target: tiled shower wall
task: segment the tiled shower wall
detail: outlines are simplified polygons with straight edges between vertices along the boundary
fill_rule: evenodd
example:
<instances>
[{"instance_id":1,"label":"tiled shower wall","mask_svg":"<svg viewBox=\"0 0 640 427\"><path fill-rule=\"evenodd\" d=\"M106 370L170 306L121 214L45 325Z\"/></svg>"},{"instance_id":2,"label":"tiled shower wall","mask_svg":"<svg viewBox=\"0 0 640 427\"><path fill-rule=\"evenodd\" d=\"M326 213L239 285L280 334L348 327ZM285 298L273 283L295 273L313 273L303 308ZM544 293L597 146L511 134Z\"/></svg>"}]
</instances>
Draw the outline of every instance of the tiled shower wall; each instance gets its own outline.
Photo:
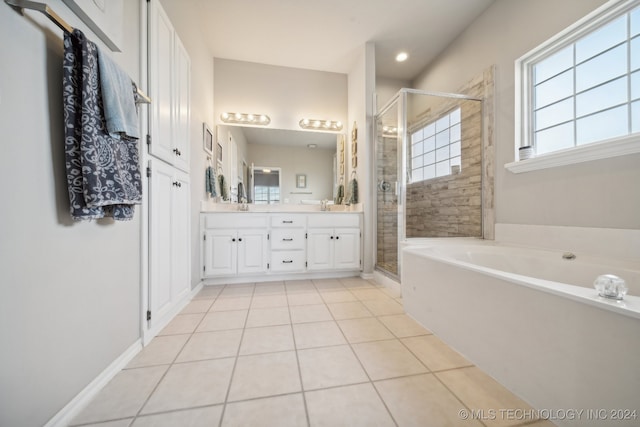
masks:
<instances>
[{"instance_id":1,"label":"tiled shower wall","mask_svg":"<svg viewBox=\"0 0 640 427\"><path fill-rule=\"evenodd\" d=\"M493 133L492 121L493 116L491 111L485 111L483 120L483 103L478 101L460 100L441 98L441 102L424 113L419 114L421 123L433 122L457 106L461 106L462 122L462 162L461 173L438 178L407 185L406 216L406 238L427 237L483 237L483 177L486 181L485 186L493 187L493 147L489 138L484 133ZM492 105L493 71L491 68L468 84L460 93L484 100L485 109ZM485 210L493 208L493 196L489 200L485 200ZM483 166L483 144L485 161ZM484 237L488 236L485 228Z\"/></svg>"},{"instance_id":2,"label":"tiled shower wall","mask_svg":"<svg viewBox=\"0 0 640 427\"><path fill-rule=\"evenodd\" d=\"M462 236L481 237L482 233L482 191L481 182L482 160L482 128L481 124L482 112L481 103L476 101L451 102L445 98L442 108L429 117L427 122L433 122L457 106L461 107L462 139L461 149L462 155L461 173L423 181L407 185L406 218L406 234L408 238L417 237L458 237Z\"/></svg>"}]
</instances>

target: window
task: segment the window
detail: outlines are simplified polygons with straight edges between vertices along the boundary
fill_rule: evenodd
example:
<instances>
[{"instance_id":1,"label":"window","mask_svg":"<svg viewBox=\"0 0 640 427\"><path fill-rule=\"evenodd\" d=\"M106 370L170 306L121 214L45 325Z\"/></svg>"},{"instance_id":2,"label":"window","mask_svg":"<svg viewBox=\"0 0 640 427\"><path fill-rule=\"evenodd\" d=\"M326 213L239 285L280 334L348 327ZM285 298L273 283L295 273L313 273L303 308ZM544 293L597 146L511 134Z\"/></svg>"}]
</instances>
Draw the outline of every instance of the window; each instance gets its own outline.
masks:
<instances>
[{"instance_id":1,"label":"window","mask_svg":"<svg viewBox=\"0 0 640 427\"><path fill-rule=\"evenodd\" d=\"M461 167L461 109L457 108L444 116L411 133L411 182L413 183L443 176L450 175L453 166Z\"/></svg>"},{"instance_id":2,"label":"window","mask_svg":"<svg viewBox=\"0 0 640 427\"><path fill-rule=\"evenodd\" d=\"M543 158L526 161L535 169L609 157L640 151L640 0L622 0L610 2L516 62L516 84L519 88L516 103L517 116L516 131L517 146L533 145L536 155ZM517 173L518 166L508 163L507 167Z\"/></svg>"},{"instance_id":3,"label":"window","mask_svg":"<svg viewBox=\"0 0 640 427\"><path fill-rule=\"evenodd\" d=\"M279 187L271 186L259 186L255 185L255 196L254 204L270 204L279 203L280 197L280 191Z\"/></svg>"}]
</instances>

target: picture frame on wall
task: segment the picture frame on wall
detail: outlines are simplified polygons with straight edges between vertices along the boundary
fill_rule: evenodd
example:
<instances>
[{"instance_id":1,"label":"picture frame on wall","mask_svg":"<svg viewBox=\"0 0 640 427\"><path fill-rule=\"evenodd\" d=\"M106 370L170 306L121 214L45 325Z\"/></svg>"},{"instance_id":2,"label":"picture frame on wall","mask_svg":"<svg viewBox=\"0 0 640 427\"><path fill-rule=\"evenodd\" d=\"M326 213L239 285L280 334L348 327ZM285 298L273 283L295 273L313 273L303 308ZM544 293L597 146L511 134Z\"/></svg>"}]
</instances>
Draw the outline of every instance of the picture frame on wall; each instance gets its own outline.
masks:
<instances>
[{"instance_id":1,"label":"picture frame on wall","mask_svg":"<svg viewBox=\"0 0 640 427\"><path fill-rule=\"evenodd\" d=\"M306 188L307 186L306 174L297 174L296 177L296 188Z\"/></svg>"},{"instance_id":2,"label":"picture frame on wall","mask_svg":"<svg viewBox=\"0 0 640 427\"><path fill-rule=\"evenodd\" d=\"M213 133L209 127L206 123L203 123L203 148L205 152L212 156L214 155L213 151L214 147L213 140Z\"/></svg>"},{"instance_id":3,"label":"picture frame on wall","mask_svg":"<svg viewBox=\"0 0 640 427\"><path fill-rule=\"evenodd\" d=\"M219 143L217 143L216 154L217 163L222 164L223 155L222 150L222 145Z\"/></svg>"}]
</instances>

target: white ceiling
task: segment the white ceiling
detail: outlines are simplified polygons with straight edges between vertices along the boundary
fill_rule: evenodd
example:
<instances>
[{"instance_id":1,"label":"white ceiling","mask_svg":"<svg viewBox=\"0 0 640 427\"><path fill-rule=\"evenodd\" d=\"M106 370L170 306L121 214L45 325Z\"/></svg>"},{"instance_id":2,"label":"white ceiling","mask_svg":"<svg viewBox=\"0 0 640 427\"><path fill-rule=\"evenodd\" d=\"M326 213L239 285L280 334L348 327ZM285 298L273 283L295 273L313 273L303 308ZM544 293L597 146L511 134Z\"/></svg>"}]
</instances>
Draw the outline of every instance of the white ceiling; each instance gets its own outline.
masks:
<instances>
[{"instance_id":1,"label":"white ceiling","mask_svg":"<svg viewBox=\"0 0 640 427\"><path fill-rule=\"evenodd\" d=\"M376 76L412 80L479 15L495 0L244 0L194 0L199 12L201 26L209 46L215 57L290 67L342 73L348 73L366 42L374 42L376 47ZM395 63L395 55L402 50L408 52L410 57L405 63Z\"/></svg>"}]
</instances>

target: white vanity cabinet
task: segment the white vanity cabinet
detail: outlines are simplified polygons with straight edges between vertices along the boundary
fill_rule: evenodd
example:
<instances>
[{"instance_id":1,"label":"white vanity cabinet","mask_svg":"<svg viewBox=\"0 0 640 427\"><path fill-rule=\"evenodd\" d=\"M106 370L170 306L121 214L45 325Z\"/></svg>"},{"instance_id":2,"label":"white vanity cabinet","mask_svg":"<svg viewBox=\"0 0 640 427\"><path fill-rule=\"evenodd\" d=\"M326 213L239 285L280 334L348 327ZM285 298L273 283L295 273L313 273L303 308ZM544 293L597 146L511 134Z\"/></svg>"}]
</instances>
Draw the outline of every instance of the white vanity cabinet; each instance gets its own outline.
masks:
<instances>
[{"instance_id":1,"label":"white vanity cabinet","mask_svg":"<svg viewBox=\"0 0 640 427\"><path fill-rule=\"evenodd\" d=\"M310 215L308 219L307 238L307 267L309 271L332 270L347 270L360 268L360 254L361 242L360 217L348 214L331 214L330 216L316 215Z\"/></svg>"},{"instance_id":2,"label":"white vanity cabinet","mask_svg":"<svg viewBox=\"0 0 640 427\"><path fill-rule=\"evenodd\" d=\"M306 267L306 215L302 214L275 214L271 216L270 249L270 270L274 272L304 272Z\"/></svg>"},{"instance_id":3,"label":"white vanity cabinet","mask_svg":"<svg viewBox=\"0 0 640 427\"><path fill-rule=\"evenodd\" d=\"M268 218L264 216L227 214L205 214L201 216L202 242L202 278L248 274L265 273L268 268Z\"/></svg>"},{"instance_id":4,"label":"white vanity cabinet","mask_svg":"<svg viewBox=\"0 0 640 427\"><path fill-rule=\"evenodd\" d=\"M202 240L202 278L224 280L250 278L257 275L265 275L280 279L307 277L322 277L322 275L356 273L361 269L361 213L303 212L203 212L200 217L200 224Z\"/></svg>"}]
</instances>

